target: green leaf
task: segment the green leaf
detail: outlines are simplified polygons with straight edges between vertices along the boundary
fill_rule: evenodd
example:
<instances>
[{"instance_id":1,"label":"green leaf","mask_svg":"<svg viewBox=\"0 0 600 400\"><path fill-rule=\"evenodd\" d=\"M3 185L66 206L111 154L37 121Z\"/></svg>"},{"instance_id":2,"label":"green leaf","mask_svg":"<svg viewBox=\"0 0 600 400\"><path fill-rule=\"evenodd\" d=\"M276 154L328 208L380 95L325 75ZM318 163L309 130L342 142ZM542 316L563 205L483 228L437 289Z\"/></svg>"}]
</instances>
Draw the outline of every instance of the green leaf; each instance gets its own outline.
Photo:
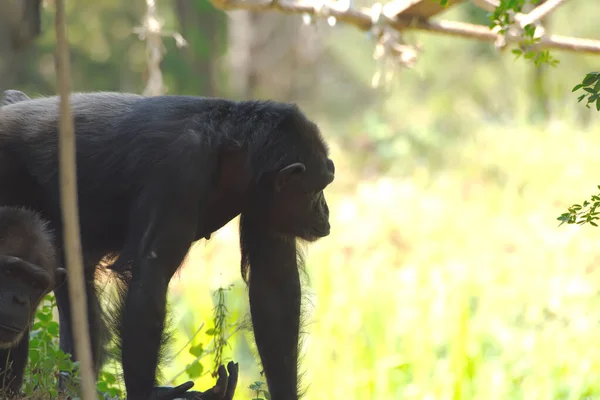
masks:
<instances>
[{"instance_id":1,"label":"green leaf","mask_svg":"<svg viewBox=\"0 0 600 400\"><path fill-rule=\"evenodd\" d=\"M47 332L54 337L57 338L59 334L59 324L55 321L50 321L48 324L47 328Z\"/></svg>"},{"instance_id":2,"label":"green leaf","mask_svg":"<svg viewBox=\"0 0 600 400\"><path fill-rule=\"evenodd\" d=\"M39 362L40 358L40 354L39 350L35 349L30 349L29 354L29 361L34 364Z\"/></svg>"},{"instance_id":3,"label":"green leaf","mask_svg":"<svg viewBox=\"0 0 600 400\"><path fill-rule=\"evenodd\" d=\"M591 72L590 74L589 72L583 80L582 83L586 86L590 85L597 81L599 78L600 80L600 73L596 72Z\"/></svg>"},{"instance_id":4,"label":"green leaf","mask_svg":"<svg viewBox=\"0 0 600 400\"><path fill-rule=\"evenodd\" d=\"M561 221L565 221L565 222L569 220L570 216L570 214L568 213L564 213L560 215L557 219L557 220Z\"/></svg>"},{"instance_id":5,"label":"green leaf","mask_svg":"<svg viewBox=\"0 0 600 400\"><path fill-rule=\"evenodd\" d=\"M41 313L37 316L40 321L44 322L48 322L52 320L52 314L47 314Z\"/></svg>"},{"instance_id":6,"label":"green leaf","mask_svg":"<svg viewBox=\"0 0 600 400\"><path fill-rule=\"evenodd\" d=\"M114 383L116 382L116 378L113 374L106 372L103 374L103 378L105 382L110 383Z\"/></svg>"},{"instance_id":7,"label":"green leaf","mask_svg":"<svg viewBox=\"0 0 600 400\"><path fill-rule=\"evenodd\" d=\"M203 345L201 342L199 345L193 346L190 347L189 352L190 354L196 357L200 357L203 353Z\"/></svg>"},{"instance_id":8,"label":"green leaf","mask_svg":"<svg viewBox=\"0 0 600 400\"><path fill-rule=\"evenodd\" d=\"M193 379L197 378L201 376L204 369L203 365L198 361L195 361L195 362L191 364L186 368L186 372L191 379Z\"/></svg>"}]
</instances>

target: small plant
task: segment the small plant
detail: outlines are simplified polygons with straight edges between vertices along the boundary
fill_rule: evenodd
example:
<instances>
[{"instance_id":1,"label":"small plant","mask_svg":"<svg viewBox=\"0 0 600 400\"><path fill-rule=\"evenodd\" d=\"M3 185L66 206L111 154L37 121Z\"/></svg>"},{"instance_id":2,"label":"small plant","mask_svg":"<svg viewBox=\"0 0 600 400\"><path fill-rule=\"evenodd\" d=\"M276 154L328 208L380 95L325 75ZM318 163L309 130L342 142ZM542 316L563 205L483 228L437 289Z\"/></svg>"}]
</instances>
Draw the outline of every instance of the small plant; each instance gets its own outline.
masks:
<instances>
[{"instance_id":1,"label":"small plant","mask_svg":"<svg viewBox=\"0 0 600 400\"><path fill-rule=\"evenodd\" d=\"M48 294L42 301L36 312L30 335L29 358L26 368L22 392L27 398L44 399L59 399L58 386L58 380L61 372L70 378L66 380L66 390L65 395L69 398L79 398L78 392L79 384L78 363L71 360L69 354L63 352L59 346L59 325L53 318L53 313L56 308L56 302L53 294ZM117 375L105 370L100 373L97 385L99 398L106 399L120 398L122 391L118 385Z\"/></svg>"},{"instance_id":2,"label":"small plant","mask_svg":"<svg viewBox=\"0 0 600 400\"><path fill-rule=\"evenodd\" d=\"M35 393L39 398L39 393L46 394L46 398L53 399L58 397L57 383L60 371L65 371L72 377L67 384L67 395L76 395L76 389L78 382L78 364L71 361L70 356L62 351L58 346L59 326L57 322L53 320L53 311L57 305L53 295L49 294L44 299L36 312L34 322L30 334L29 359L26 369L23 390L26 395L31 396Z\"/></svg>"},{"instance_id":3,"label":"small plant","mask_svg":"<svg viewBox=\"0 0 600 400\"><path fill-rule=\"evenodd\" d=\"M225 302L225 291L231 289L232 285L225 289L221 287L214 293L217 298L217 303L214 309L213 320L214 328L207 331L206 334L214 336L214 342L215 350L213 370L213 376L217 376L218 367L222 364L223 355L222 357L224 347L229 345L225 336L227 327L226 324L228 311Z\"/></svg>"},{"instance_id":4,"label":"small plant","mask_svg":"<svg viewBox=\"0 0 600 400\"><path fill-rule=\"evenodd\" d=\"M255 392L255 398L254 396L252 400L263 400L263 397L260 397L262 393L264 395L264 399L268 400L272 399L268 391L262 388L265 386L264 382L256 381L248 387L251 390Z\"/></svg>"},{"instance_id":5,"label":"small plant","mask_svg":"<svg viewBox=\"0 0 600 400\"><path fill-rule=\"evenodd\" d=\"M208 373L200 360L210 354L214 354L213 359L214 368L210 374L214 377L218 376L218 367L223 364L223 351L225 346L229 346L228 339L232 336L228 334L228 329L236 326L228 326L227 322L228 318L228 311L225 302L225 291L231 290L232 284L227 288L219 287L214 293L216 300L213 317L213 327L205 331L206 336L212 336L211 342L207 344L201 341L196 344L192 343L202 329L204 325L203 323L199 328L185 345L175 356L179 354L187 347L188 351L195 358L192 362L186 365L185 369L178 373L169 380L171 385L179 376L185 373L190 380L194 380Z\"/></svg>"}]
</instances>

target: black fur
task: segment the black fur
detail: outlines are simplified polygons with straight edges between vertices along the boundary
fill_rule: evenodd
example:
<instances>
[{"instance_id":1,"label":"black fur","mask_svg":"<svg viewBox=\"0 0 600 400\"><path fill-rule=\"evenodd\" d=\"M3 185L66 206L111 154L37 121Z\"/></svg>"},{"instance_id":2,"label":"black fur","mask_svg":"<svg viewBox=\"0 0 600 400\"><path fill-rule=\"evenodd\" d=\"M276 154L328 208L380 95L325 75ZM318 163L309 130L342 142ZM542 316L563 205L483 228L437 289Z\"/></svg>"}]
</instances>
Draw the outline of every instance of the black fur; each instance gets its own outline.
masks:
<instances>
[{"instance_id":1,"label":"black fur","mask_svg":"<svg viewBox=\"0 0 600 400\"><path fill-rule=\"evenodd\" d=\"M76 131L77 162L81 232L85 264L91 283L96 264L106 255L118 255L111 267L123 281L121 314L115 324L120 335L124 376L129 399L148 399L153 393L165 316L167 286L194 241L207 237L241 213L240 238L242 274L248 283L255 338L273 400L298 399L297 372L301 293L296 238L311 242L329 234L329 211L322 190L334 180L334 166L317 126L306 118L296 106L269 101L235 101L185 96L160 96L148 98L132 94L110 93L73 94L71 98ZM57 154L58 98L50 97L13 103L0 108L0 204L24 205L37 209L59 233L61 228ZM97 371L102 363L103 320L92 283L88 290L91 329ZM61 321L61 347L73 351L67 292L63 289L56 291Z\"/></svg>"},{"instance_id":2,"label":"black fur","mask_svg":"<svg viewBox=\"0 0 600 400\"><path fill-rule=\"evenodd\" d=\"M0 395L15 394L21 390L24 370L28 359L29 333L38 305L45 295L64 282L66 271L57 267L52 235L47 228L47 223L36 213L26 209L14 207L0 207Z\"/></svg>"}]
</instances>

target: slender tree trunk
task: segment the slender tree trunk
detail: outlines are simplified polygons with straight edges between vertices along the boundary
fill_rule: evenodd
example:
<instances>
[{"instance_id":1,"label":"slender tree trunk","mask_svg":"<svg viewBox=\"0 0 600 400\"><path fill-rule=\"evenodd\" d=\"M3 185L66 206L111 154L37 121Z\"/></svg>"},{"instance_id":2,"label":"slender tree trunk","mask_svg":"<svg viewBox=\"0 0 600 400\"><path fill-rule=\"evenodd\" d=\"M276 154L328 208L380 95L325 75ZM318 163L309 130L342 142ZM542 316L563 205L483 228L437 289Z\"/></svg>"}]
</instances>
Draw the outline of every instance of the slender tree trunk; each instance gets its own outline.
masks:
<instances>
[{"instance_id":1,"label":"slender tree trunk","mask_svg":"<svg viewBox=\"0 0 600 400\"><path fill-rule=\"evenodd\" d=\"M225 14L221 11L214 8L208 0L175 0L175 8L181 29L181 33L188 43L187 47L183 49L189 64L194 69L195 75L198 80L194 85L199 88L200 94L204 96L217 96L220 90L220 70L218 61L224 51L226 28L227 23Z\"/></svg>"}]
</instances>

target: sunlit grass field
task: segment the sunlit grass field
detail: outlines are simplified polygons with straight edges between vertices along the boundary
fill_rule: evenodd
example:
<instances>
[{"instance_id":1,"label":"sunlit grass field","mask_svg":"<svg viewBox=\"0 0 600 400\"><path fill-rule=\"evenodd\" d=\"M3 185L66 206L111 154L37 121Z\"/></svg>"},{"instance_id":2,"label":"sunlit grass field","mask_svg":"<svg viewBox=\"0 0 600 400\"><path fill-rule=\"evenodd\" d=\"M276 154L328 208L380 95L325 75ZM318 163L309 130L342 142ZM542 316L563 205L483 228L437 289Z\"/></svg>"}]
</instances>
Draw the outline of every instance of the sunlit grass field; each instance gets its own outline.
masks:
<instances>
[{"instance_id":1,"label":"sunlit grass field","mask_svg":"<svg viewBox=\"0 0 600 400\"><path fill-rule=\"evenodd\" d=\"M585 130L573 128L569 122L552 121L543 126L493 125L473 131L453 152L456 162L440 172L417 167L403 177L358 178L350 155L334 147L338 178L326 193L332 214L333 234L307 249L308 290L303 365L307 399L600 399L600 344L598 338L600 271L600 230L590 227L558 226L557 217L571 204L585 199L600 182L597 172L600 128ZM240 278L236 220L208 241L195 245L179 277L172 282L171 298L177 329L175 350L184 345L204 321L204 330L211 328L214 289L234 283L226 298L232 324L247 314L246 290ZM264 380L255 360L251 336L242 332L233 336L224 357L240 362L241 378L236 399L254 398L247 385ZM177 374L195 357L183 351L165 371L166 379ZM208 374L197 381L197 388L211 387L213 380ZM201 332L192 343L209 342L210 337ZM210 355L203 360L207 369L211 368ZM182 374L175 383L186 380Z\"/></svg>"}]
</instances>

